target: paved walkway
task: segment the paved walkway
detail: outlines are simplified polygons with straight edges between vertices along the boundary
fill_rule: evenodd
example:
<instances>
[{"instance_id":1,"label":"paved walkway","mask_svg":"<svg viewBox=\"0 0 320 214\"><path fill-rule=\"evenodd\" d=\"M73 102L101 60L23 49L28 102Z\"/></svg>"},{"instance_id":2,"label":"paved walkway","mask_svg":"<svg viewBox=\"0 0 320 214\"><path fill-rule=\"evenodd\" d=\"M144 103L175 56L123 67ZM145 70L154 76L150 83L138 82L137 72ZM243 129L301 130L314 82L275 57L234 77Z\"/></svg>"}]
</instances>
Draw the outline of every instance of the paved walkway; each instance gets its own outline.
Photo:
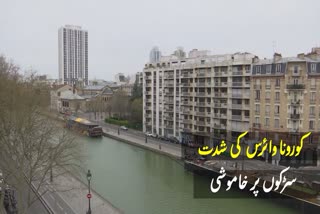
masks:
<instances>
[{"instance_id":1,"label":"paved walkway","mask_svg":"<svg viewBox=\"0 0 320 214\"><path fill-rule=\"evenodd\" d=\"M88 198L86 197L88 192L88 186L81 181L70 174L65 174L54 178L53 183L46 182L48 184L40 190L40 194L47 190L43 197L46 202L53 212L59 214L75 214L86 213L88 209ZM92 213L103 214L118 214L123 213L109 202L96 193L94 190L91 190L91 196L92 194L91 203L91 207Z\"/></svg>"}]
</instances>

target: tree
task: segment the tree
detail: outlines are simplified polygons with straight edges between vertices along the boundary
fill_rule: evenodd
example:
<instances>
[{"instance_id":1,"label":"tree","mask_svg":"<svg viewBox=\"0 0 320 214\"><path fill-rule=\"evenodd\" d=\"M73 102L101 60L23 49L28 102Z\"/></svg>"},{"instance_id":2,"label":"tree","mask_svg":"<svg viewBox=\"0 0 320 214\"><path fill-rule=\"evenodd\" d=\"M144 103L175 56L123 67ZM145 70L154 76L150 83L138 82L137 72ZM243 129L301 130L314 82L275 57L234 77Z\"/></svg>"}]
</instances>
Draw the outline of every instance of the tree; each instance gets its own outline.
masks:
<instances>
[{"instance_id":1,"label":"tree","mask_svg":"<svg viewBox=\"0 0 320 214\"><path fill-rule=\"evenodd\" d=\"M50 172L53 171L53 176L56 177L68 172L79 173L81 169L80 161L82 156L79 145L66 131L62 130L56 122L49 120L44 116L49 105L47 94L41 92L43 88L35 87L33 75L23 78L18 73L20 68L12 63L8 62L5 58L0 56L0 156L0 168L3 173L5 183L17 190L18 210L19 214L25 213L32 204L38 199L32 194L31 185L36 191L43 190L42 194L46 193L46 187L47 183L50 179ZM0 199L0 206L3 206L3 193Z\"/></svg>"},{"instance_id":2,"label":"tree","mask_svg":"<svg viewBox=\"0 0 320 214\"><path fill-rule=\"evenodd\" d=\"M129 99L125 91L118 89L114 94L112 100L112 106L113 112L117 113L120 119L124 119L125 116L128 111L129 103Z\"/></svg>"},{"instance_id":3,"label":"tree","mask_svg":"<svg viewBox=\"0 0 320 214\"><path fill-rule=\"evenodd\" d=\"M132 101L130 107L131 105L131 112L130 110L131 116L131 121L135 123L140 123L140 124L142 123L143 111L142 112L143 108L142 98L137 98Z\"/></svg>"},{"instance_id":4,"label":"tree","mask_svg":"<svg viewBox=\"0 0 320 214\"><path fill-rule=\"evenodd\" d=\"M139 98L143 97L142 96L142 88L140 84L138 83L138 79L136 79L136 80L133 87L132 92L132 99Z\"/></svg>"}]
</instances>

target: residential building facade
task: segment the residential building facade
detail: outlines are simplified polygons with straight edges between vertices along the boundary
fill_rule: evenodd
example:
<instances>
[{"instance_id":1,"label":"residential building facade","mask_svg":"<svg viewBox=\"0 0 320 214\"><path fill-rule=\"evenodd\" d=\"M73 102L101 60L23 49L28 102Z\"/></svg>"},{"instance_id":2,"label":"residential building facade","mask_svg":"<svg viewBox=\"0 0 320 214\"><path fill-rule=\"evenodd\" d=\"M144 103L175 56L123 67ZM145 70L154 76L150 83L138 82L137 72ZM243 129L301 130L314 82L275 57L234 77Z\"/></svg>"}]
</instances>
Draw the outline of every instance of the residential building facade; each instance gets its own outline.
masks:
<instances>
[{"instance_id":1,"label":"residential building facade","mask_svg":"<svg viewBox=\"0 0 320 214\"><path fill-rule=\"evenodd\" d=\"M215 137L224 138L233 141L240 133L249 129L250 117L250 74L252 61L255 56L249 53L240 53L221 55L208 55L208 51L199 51L195 49L190 52L188 57L173 55L161 57L159 62L145 64L143 75L143 131L150 132L163 136L173 136L177 138L181 141L195 141L201 144L213 145Z\"/></svg>"},{"instance_id":2,"label":"residential building facade","mask_svg":"<svg viewBox=\"0 0 320 214\"><path fill-rule=\"evenodd\" d=\"M250 110L251 114L250 121L250 129L257 138L264 136L268 136L268 138L273 139L273 143L279 146L279 141L282 140L288 144L295 145L299 143L301 136L309 131L313 133L304 147L309 149L304 150L299 158L308 164L312 164L316 159L319 140L318 132L320 131L320 101L319 96L320 84L320 54L313 50L312 52L306 55L301 53L296 57L290 57L284 58L279 54L275 54L273 59L260 60L256 58L252 66L251 87L252 90ZM270 162L285 161L285 159L279 155L272 157L266 153L266 157ZM298 160L289 160L292 161L302 162Z\"/></svg>"},{"instance_id":3,"label":"residential building facade","mask_svg":"<svg viewBox=\"0 0 320 214\"><path fill-rule=\"evenodd\" d=\"M79 85L88 85L88 31L83 29L78 26L67 25L60 28L58 40L59 40L59 80L60 84Z\"/></svg>"}]
</instances>

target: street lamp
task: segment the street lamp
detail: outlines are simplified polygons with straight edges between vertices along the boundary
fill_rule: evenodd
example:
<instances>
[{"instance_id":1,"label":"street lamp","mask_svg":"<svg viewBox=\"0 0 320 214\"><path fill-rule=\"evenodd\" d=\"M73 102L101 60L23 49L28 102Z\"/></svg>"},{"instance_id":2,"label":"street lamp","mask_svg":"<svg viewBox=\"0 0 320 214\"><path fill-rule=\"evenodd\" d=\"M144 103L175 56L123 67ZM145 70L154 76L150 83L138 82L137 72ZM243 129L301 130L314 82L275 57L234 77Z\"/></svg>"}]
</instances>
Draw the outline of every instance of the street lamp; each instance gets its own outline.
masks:
<instances>
[{"instance_id":1,"label":"street lamp","mask_svg":"<svg viewBox=\"0 0 320 214\"><path fill-rule=\"evenodd\" d=\"M89 203L89 207L87 213L87 214L91 214L91 202L90 204L91 196L90 181L91 181L92 175L90 171L91 170L88 170L87 175L88 184L89 192L88 197Z\"/></svg>"}]
</instances>

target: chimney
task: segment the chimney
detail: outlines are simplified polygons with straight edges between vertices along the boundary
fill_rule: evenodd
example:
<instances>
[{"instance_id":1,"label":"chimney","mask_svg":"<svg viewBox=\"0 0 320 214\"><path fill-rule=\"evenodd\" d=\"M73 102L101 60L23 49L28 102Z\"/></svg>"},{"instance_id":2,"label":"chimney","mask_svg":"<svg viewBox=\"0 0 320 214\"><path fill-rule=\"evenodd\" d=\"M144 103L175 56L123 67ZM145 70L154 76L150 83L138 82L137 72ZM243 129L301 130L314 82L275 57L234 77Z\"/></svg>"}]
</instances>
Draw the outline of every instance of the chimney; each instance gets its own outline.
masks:
<instances>
[{"instance_id":1,"label":"chimney","mask_svg":"<svg viewBox=\"0 0 320 214\"><path fill-rule=\"evenodd\" d=\"M310 54L309 52L306 56L314 60L319 60L320 58L320 47L316 47L312 48L312 50Z\"/></svg>"},{"instance_id":2,"label":"chimney","mask_svg":"<svg viewBox=\"0 0 320 214\"><path fill-rule=\"evenodd\" d=\"M252 60L253 63L255 63L259 62L259 57L257 56L255 56Z\"/></svg>"},{"instance_id":3,"label":"chimney","mask_svg":"<svg viewBox=\"0 0 320 214\"><path fill-rule=\"evenodd\" d=\"M296 56L300 59L304 59L305 55L304 53L301 53Z\"/></svg>"},{"instance_id":4,"label":"chimney","mask_svg":"<svg viewBox=\"0 0 320 214\"><path fill-rule=\"evenodd\" d=\"M282 56L280 53L274 53L274 55L273 59L275 62L281 60Z\"/></svg>"}]
</instances>

